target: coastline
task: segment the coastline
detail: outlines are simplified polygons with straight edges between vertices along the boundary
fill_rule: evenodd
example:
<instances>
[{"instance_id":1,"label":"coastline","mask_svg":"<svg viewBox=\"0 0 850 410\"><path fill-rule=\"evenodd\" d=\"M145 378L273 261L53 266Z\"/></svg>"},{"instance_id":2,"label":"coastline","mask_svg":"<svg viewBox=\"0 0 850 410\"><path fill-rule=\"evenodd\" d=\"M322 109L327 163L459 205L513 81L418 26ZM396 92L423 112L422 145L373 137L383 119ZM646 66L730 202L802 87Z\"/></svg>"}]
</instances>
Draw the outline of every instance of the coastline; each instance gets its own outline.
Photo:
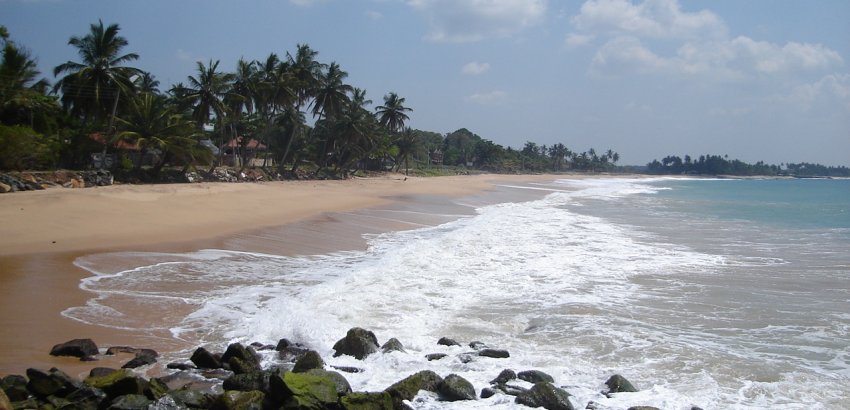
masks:
<instances>
[{"instance_id":1,"label":"coastline","mask_svg":"<svg viewBox=\"0 0 850 410\"><path fill-rule=\"evenodd\" d=\"M92 338L104 346L127 345L173 351L193 347L159 335L117 330L78 322L64 317L61 312L70 307L84 305L92 295L79 288L80 281L92 274L72 264L75 259L88 254L119 251L187 252L202 249L223 249L286 255L323 253L365 248L363 235L439 223L460 216L455 214L462 206L449 204L449 198L471 198L492 192L498 183L521 184L582 177L571 175L493 175L411 178L395 175L342 181L305 181L252 184L201 184L122 186L77 190L51 190L5 196L0 201L0 216L9 222L0 228L0 309L6 313L0 322L6 336L0 344L4 354L0 362L0 375L19 374L29 367L59 367L73 374L81 374L96 366L119 366L127 357L122 356L90 363L48 356L51 345L76 338ZM405 218L384 217L369 213L377 207L406 214ZM36 219L14 217L17 212L47 217ZM530 199L543 194L529 191ZM489 198L491 203L510 198Z\"/></svg>"}]
</instances>

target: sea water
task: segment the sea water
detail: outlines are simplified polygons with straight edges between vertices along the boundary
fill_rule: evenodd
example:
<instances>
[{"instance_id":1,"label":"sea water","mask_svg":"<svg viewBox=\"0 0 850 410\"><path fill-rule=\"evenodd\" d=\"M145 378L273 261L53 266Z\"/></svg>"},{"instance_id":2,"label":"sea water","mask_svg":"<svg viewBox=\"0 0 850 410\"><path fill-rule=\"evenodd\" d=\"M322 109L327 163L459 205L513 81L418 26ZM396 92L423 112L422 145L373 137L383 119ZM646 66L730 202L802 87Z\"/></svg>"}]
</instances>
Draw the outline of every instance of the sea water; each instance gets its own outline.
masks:
<instances>
[{"instance_id":1,"label":"sea water","mask_svg":"<svg viewBox=\"0 0 850 410\"><path fill-rule=\"evenodd\" d=\"M534 189L546 194L542 199L477 206L472 214L444 224L369 236L367 250L292 257L209 249L187 254L128 253L86 256L75 262L94 273L80 285L97 295L85 305L63 312L68 317L105 326L143 330L222 350L230 342L274 342L283 336L316 350L332 365L360 367L364 372L346 375L355 390L378 391L416 371L430 369L443 376L455 372L472 382L478 392L503 369L546 371L571 394L573 405L580 409L593 400L599 409L620 409L643 404L668 409L850 408L850 180L584 179L526 186L501 186L504 191ZM332 345L354 325L375 331L381 343L394 336L404 344L405 352L371 355L362 362L346 356L333 358ZM472 402L441 403L432 395L422 392L412 404L416 408L517 408L511 396L500 395ZM436 345L442 335L465 343L475 340L511 352L508 359L477 358L465 364L458 355L473 349ZM603 396L605 379L616 372L631 380L641 392ZM448 353L448 358L429 362L423 357L430 353ZM187 352L174 352L172 359L189 357ZM103 262L121 260L120 269Z\"/></svg>"}]
</instances>

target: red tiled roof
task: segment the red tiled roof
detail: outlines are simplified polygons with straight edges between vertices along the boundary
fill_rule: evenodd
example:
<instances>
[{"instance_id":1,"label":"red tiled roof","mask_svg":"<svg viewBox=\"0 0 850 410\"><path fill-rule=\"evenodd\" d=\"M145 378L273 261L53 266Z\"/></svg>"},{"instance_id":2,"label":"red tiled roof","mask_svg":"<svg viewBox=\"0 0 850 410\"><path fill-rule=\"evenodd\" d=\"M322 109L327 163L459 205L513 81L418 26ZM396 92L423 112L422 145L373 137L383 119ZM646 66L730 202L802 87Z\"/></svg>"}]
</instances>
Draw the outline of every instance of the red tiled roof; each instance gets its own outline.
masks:
<instances>
[{"instance_id":1,"label":"red tiled roof","mask_svg":"<svg viewBox=\"0 0 850 410\"><path fill-rule=\"evenodd\" d=\"M262 150L267 149L267 146L252 138L248 142L246 147L251 149L255 149ZM222 148L236 148L240 146L244 137L240 136L227 142Z\"/></svg>"},{"instance_id":2,"label":"red tiled roof","mask_svg":"<svg viewBox=\"0 0 850 410\"><path fill-rule=\"evenodd\" d=\"M112 147L121 150L138 151L141 149L137 144L128 142L123 140L119 140L112 144ZM102 133L93 133L88 135L89 138L101 144L106 144L105 138Z\"/></svg>"}]
</instances>

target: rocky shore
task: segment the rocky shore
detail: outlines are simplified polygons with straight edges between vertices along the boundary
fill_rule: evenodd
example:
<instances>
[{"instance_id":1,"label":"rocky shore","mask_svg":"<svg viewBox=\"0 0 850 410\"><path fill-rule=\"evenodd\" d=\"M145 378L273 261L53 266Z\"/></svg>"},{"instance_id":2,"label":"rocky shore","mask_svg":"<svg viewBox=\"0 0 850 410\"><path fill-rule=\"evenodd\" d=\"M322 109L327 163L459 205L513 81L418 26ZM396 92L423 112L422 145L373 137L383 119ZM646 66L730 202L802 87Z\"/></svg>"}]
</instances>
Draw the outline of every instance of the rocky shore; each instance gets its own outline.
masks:
<instances>
[{"instance_id":1,"label":"rocky shore","mask_svg":"<svg viewBox=\"0 0 850 410\"><path fill-rule=\"evenodd\" d=\"M246 346L238 343L230 344L224 352L211 352L202 347L197 348L186 362L167 363L165 376L146 378L142 372L158 362L159 355L156 351L125 346L100 349L91 339L76 339L52 347L50 354L56 356L71 356L95 363L103 355L129 354L134 356L119 369L93 367L84 380L79 380L56 368L47 371L31 368L23 375L9 375L0 379L0 410L23 409L143 409L156 410L179 409L335 409L353 410L382 409L408 409L416 406L419 394L430 395L440 401L451 402L488 399L497 395L512 396L515 405L554 410L597 409L597 403L576 403L568 391L550 375L538 370L503 370L486 386L476 386L457 374L440 375L430 370L420 371L402 378L382 391L354 392L343 374L363 372L362 368L328 366L318 352L283 338L275 345L256 343ZM381 345L373 332L360 328L353 328L333 346L334 357L348 355L361 360L372 354L391 354L404 351L404 345L393 337ZM462 363L472 362L476 357L503 358L511 357L508 351L489 347L480 341L468 342L470 351L457 355ZM608 389L601 394L610 395L627 394L638 390L621 375L613 375L604 382ZM457 341L442 337L436 344L447 346L461 346ZM426 360L445 360L446 354L428 354ZM627 410L651 410L655 407L637 406ZM275 364L263 368L269 361Z\"/></svg>"}]
</instances>

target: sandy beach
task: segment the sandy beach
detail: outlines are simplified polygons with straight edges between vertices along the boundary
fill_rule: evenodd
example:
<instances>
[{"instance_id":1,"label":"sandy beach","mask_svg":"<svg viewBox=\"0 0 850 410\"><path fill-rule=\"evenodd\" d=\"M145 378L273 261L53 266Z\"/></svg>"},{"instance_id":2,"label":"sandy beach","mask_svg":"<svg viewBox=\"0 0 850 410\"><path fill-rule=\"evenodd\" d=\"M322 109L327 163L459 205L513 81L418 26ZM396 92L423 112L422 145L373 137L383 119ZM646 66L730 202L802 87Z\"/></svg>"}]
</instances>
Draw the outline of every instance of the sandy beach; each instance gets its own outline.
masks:
<instances>
[{"instance_id":1,"label":"sandy beach","mask_svg":"<svg viewBox=\"0 0 850 410\"><path fill-rule=\"evenodd\" d=\"M467 197L486 192L497 184L516 184L557 179L553 175L525 176L486 175L421 178L387 175L342 181L301 181L235 184L219 183L160 185L124 185L73 190L60 189L0 195L0 276L0 324L4 337L0 339L0 375L21 373L28 367L58 367L82 374L94 366L118 366L126 357L92 363L51 357L47 354L52 345L75 338L91 337L103 347L114 345L130 345L168 350L188 348L162 335L129 333L83 323L62 317L61 312L70 307L84 305L91 295L79 289L79 282L90 273L73 265L76 257L94 253L128 250L182 252L208 248L229 249L286 254L324 252L363 247L362 234L417 227L410 222L374 221L364 214L346 218L348 212L380 206L408 206L413 202L420 209L438 209L445 206L445 198ZM422 220L426 225L437 221Z\"/></svg>"}]
</instances>

